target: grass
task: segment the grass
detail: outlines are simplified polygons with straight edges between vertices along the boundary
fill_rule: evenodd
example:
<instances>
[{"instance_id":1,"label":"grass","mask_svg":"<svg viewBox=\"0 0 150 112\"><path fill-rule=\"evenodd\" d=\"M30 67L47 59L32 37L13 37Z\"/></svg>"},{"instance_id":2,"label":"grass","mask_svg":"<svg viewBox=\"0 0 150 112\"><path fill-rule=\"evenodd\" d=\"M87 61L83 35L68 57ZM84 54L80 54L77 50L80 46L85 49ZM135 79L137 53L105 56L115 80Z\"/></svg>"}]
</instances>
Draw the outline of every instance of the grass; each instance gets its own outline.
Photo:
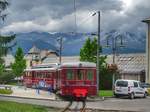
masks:
<instances>
[{"instance_id":1,"label":"grass","mask_svg":"<svg viewBox=\"0 0 150 112\"><path fill-rule=\"evenodd\" d=\"M102 97L112 97L113 95L113 91L111 90L100 90L99 92L99 96Z\"/></svg>"},{"instance_id":2,"label":"grass","mask_svg":"<svg viewBox=\"0 0 150 112\"><path fill-rule=\"evenodd\" d=\"M12 94L13 91L9 89L0 89L0 94Z\"/></svg>"},{"instance_id":3,"label":"grass","mask_svg":"<svg viewBox=\"0 0 150 112\"><path fill-rule=\"evenodd\" d=\"M11 85L15 85L16 87L17 83L18 82L10 82L6 84Z\"/></svg>"},{"instance_id":4,"label":"grass","mask_svg":"<svg viewBox=\"0 0 150 112\"><path fill-rule=\"evenodd\" d=\"M48 112L48 109L44 107L40 106L33 105L27 104L18 103L7 101L0 101L0 112Z\"/></svg>"},{"instance_id":5,"label":"grass","mask_svg":"<svg viewBox=\"0 0 150 112\"><path fill-rule=\"evenodd\" d=\"M8 85L15 85L15 86L19 83L15 80L12 80L6 83Z\"/></svg>"}]
</instances>

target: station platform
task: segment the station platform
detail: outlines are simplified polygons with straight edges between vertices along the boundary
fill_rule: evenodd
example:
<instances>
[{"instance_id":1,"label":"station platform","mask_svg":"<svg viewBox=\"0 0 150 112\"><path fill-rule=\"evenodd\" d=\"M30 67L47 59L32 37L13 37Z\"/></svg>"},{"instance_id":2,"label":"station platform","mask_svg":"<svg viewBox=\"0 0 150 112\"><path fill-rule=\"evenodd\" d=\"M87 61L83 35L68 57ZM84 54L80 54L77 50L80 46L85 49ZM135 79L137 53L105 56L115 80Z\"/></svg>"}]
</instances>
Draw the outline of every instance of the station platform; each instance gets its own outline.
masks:
<instances>
[{"instance_id":1,"label":"station platform","mask_svg":"<svg viewBox=\"0 0 150 112\"><path fill-rule=\"evenodd\" d=\"M41 99L55 100L56 98L55 94L53 93L47 92L49 91L39 90L39 93L37 89L27 88L23 86L11 86L11 88L13 92L13 93L9 95L5 95L8 96L19 97L26 98Z\"/></svg>"}]
</instances>

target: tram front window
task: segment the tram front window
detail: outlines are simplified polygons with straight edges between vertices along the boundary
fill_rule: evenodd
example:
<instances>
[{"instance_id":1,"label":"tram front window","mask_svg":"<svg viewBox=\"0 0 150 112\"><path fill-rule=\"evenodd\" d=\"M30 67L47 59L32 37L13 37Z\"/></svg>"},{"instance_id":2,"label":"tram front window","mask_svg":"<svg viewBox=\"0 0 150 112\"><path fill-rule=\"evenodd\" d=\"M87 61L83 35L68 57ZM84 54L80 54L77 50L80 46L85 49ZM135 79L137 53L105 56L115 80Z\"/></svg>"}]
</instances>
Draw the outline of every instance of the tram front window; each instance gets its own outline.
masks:
<instances>
[{"instance_id":1,"label":"tram front window","mask_svg":"<svg viewBox=\"0 0 150 112\"><path fill-rule=\"evenodd\" d=\"M74 75L73 70L67 70L67 79L70 80L74 79Z\"/></svg>"},{"instance_id":2,"label":"tram front window","mask_svg":"<svg viewBox=\"0 0 150 112\"><path fill-rule=\"evenodd\" d=\"M92 70L88 70L87 73L87 78L85 79L89 80L93 80L93 71Z\"/></svg>"}]
</instances>

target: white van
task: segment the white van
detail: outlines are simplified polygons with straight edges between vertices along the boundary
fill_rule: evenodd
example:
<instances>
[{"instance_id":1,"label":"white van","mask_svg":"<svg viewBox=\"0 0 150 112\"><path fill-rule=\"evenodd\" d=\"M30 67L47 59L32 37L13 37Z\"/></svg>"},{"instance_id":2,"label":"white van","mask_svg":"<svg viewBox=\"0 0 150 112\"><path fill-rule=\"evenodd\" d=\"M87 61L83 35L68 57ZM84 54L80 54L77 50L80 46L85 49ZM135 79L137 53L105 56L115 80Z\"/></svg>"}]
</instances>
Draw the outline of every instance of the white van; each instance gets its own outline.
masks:
<instances>
[{"instance_id":1,"label":"white van","mask_svg":"<svg viewBox=\"0 0 150 112\"><path fill-rule=\"evenodd\" d=\"M142 88L139 81L133 80L129 80L119 79L117 80L116 81L114 87L114 94L116 97L123 96L129 96L129 98L134 99L134 97L144 97L145 98L146 97L146 93L144 88Z\"/></svg>"}]
</instances>

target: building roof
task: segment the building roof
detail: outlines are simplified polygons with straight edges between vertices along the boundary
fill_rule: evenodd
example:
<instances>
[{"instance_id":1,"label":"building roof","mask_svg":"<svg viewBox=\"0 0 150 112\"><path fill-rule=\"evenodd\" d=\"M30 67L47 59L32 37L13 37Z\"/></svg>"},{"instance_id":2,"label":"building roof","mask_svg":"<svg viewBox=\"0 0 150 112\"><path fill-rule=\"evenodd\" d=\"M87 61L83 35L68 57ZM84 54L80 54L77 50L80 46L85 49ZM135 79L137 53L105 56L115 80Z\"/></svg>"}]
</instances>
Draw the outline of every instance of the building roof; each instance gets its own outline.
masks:
<instances>
[{"instance_id":1,"label":"building roof","mask_svg":"<svg viewBox=\"0 0 150 112\"><path fill-rule=\"evenodd\" d=\"M141 21L143 22L150 23L150 17L148 18L147 18Z\"/></svg>"},{"instance_id":2,"label":"building roof","mask_svg":"<svg viewBox=\"0 0 150 112\"><path fill-rule=\"evenodd\" d=\"M146 58L145 54L124 54L119 56L118 55L116 62L117 60L116 64L118 65L118 70L119 68L120 73L139 73L143 71L145 71L146 63Z\"/></svg>"},{"instance_id":3,"label":"building roof","mask_svg":"<svg viewBox=\"0 0 150 112\"><path fill-rule=\"evenodd\" d=\"M71 62L78 62L79 60L79 56L63 56L61 57L62 61L61 59L62 63ZM47 57L41 62L44 63L59 63L59 57L55 56L56 55L52 55Z\"/></svg>"},{"instance_id":4,"label":"building roof","mask_svg":"<svg viewBox=\"0 0 150 112\"><path fill-rule=\"evenodd\" d=\"M35 45L29 50L28 54L39 54L40 53L40 49L38 49Z\"/></svg>"}]
</instances>

